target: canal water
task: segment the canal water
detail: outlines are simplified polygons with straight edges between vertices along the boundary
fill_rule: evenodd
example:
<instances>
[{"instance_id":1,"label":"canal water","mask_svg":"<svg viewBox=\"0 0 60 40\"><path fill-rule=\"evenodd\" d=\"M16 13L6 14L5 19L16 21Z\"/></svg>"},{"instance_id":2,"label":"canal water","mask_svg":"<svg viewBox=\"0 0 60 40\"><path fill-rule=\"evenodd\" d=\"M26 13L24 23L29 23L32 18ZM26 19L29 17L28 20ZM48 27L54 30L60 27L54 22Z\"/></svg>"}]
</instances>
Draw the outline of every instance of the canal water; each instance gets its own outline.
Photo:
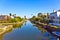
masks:
<instances>
[{"instance_id":1,"label":"canal water","mask_svg":"<svg viewBox=\"0 0 60 40\"><path fill-rule=\"evenodd\" d=\"M56 40L56 38L49 33L43 29L43 32L41 29L43 28L39 28L33 24L29 21L28 21L24 23L23 24L23 25L17 28L15 28L9 32L4 34L0 36L0 40Z\"/></svg>"}]
</instances>

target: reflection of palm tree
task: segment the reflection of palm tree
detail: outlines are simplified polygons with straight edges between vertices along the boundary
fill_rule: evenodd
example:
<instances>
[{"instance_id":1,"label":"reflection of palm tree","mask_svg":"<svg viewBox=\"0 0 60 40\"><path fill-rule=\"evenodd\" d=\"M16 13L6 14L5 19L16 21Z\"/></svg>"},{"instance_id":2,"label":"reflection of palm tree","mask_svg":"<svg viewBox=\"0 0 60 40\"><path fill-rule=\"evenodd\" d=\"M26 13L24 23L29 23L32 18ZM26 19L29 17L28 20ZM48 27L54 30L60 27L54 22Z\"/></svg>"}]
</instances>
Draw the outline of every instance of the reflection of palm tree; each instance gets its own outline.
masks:
<instances>
[{"instance_id":1,"label":"reflection of palm tree","mask_svg":"<svg viewBox=\"0 0 60 40\"><path fill-rule=\"evenodd\" d=\"M26 26L26 21L25 24Z\"/></svg>"}]
</instances>

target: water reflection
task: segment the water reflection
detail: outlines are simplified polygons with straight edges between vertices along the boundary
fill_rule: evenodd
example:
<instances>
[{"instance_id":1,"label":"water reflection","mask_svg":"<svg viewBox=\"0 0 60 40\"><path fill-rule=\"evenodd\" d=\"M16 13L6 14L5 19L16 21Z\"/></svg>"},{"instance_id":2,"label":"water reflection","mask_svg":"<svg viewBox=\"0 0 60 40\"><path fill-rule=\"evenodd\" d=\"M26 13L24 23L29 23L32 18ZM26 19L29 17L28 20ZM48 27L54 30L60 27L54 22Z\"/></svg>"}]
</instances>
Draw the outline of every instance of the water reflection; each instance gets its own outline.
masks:
<instances>
[{"instance_id":1,"label":"water reflection","mask_svg":"<svg viewBox=\"0 0 60 40\"><path fill-rule=\"evenodd\" d=\"M12 30L10 30L4 33L4 34L0 35L0 40L3 40L4 35L5 34L10 34L8 33L12 32Z\"/></svg>"},{"instance_id":2,"label":"water reflection","mask_svg":"<svg viewBox=\"0 0 60 40\"><path fill-rule=\"evenodd\" d=\"M44 39L46 36L48 39L49 40L55 40L57 39L53 36L46 30L40 26L33 23L32 23L34 27L35 25L36 29L37 27L39 31L40 30L43 35L42 39Z\"/></svg>"},{"instance_id":3,"label":"water reflection","mask_svg":"<svg viewBox=\"0 0 60 40\"><path fill-rule=\"evenodd\" d=\"M1 35L0 36L0 40L5 40L3 39L4 35L4 34L8 34L12 32L15 28L22 28L20 27L24 24L23 23L21 24L17 24L13 25L13 29L10 30Z\"/></svg>"},{"instance_id":4,"label":"water reflection","mask_svg":"<svg viewBox=\"0 0 60 40\"><path fill-rule=\"evenodd\" d=\"M13 28L22 28L20 27L24 24L17 24L13 25Z\"/></svg>"},{"instance_id":5,"label":"water reflection","mask_svg":"<svg viewBox=\"0 0 60 40\"><path fill-rule=\"evenodd\" d=\"M49 34L46 30L41 27L37 25L33 25L30 21L28 21L22 24L20 25L22 26L18 25L14 25L14 29L11 31L7 33L0 37L1 39L2 40L56 40L53 36Z\"/></svg>"}]
</instances>

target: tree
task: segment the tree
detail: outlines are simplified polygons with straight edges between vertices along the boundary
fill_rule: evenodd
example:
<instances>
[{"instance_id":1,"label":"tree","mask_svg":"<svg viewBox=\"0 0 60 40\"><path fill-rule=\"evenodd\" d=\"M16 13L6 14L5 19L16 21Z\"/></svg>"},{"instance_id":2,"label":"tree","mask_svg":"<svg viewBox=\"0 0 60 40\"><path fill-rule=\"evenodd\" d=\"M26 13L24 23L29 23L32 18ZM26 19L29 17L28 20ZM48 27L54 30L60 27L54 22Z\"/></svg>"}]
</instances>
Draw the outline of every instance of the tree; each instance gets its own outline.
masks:
<instances>
[{"instance_id":1,"label":"tree","mask_svg":"<svg viewBox=\"0 0 60 40\"><path fill-rule=\"evenodd\" d=\"M17 22L22 21L22 18L18 16L15 18L16 23Z\"/></svg>"},{"instance_id":2,"label":"tree","mask_svg":"<svg viewBox=\"0 0 60 40\"><path fill-rule=\"evenodd\" d=\"M22 21L22 18L18 16L19 17L12 18L7 21L11 23L18 22Z\"/></svg>"},{"instance_id":3,"label":"tree","mask_svg":"<svg viewBox=\"0 0 60 40\"><path fill-rule=\"evenodd\" d=\"M11 23L15 22L13 18L12 18L7 21L10 23Z\"/></svg>"},{"instance_id":4,"label":"tree","mask_svg":"<svg viewBox=\"0 0 60 40\"><path fill-rule=\"evenodd\" d=\"M14 19L16 16L16 14L13 14Z\"/></svg>"},{"instance_id":5,"label":"tree","mask_svg":"<svg viewBox=\"0 0 60 40\"><path fill-rule=\"evenodd\" d=\"M29 19L32 21L36 20L36 16L33 16L33 17Z\"/></svg>"},{"instance_id":6,"label":"tree","mask_svg":"<svg viewBox=\"0 0 60 40\"><path fill-rule=\"evenodd\" d=\"M13 16L11 15L13 14L9 13L10 16Z\"/></svg>"},{"instance_id":7,"label":"tree","mask_svg":"<svg viewBox=\"0 0 60 40\"><path fill-rule=\"evenodd\" d=\"M47 18L49 18L49 13L47 13Z\"/></svg>"},{"instance_id":8,"label":"tree","mask_svg":"<svg viewBox=\"0 0 60 40\"><path fill-rule=\"evenodd\" d=\"M38 17L41 17L42 15L42 13L38 13Z\"/></svg>"}]
</instances>

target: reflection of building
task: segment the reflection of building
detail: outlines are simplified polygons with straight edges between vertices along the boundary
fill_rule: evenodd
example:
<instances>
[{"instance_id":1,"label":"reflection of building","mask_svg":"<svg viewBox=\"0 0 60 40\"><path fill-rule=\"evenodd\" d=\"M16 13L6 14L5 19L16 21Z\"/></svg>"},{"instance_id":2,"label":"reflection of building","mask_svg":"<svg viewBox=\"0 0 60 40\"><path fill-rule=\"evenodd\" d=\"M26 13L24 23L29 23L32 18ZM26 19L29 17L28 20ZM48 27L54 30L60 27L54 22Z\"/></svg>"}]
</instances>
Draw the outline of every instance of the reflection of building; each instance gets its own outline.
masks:
<instances>
[{"instance_id":1,"label":"reflection of building","mask_svg":"<svg viewBox=\"0 0 60 40\"><path fill-rule=\"evenodd\" d=\"M11 17L10 16L4 15L0 15L0 20L7 20Z\"/></svg>"},{"instance_id":2,"label":"reflection of building","mask_svg":"<svg viewBox=\"0 0 60 40\"><path fill-rule=\"evenodd\" d=\"M52 11L54 12L50 13L49 18L52 22L53 26L54 25L60 26L60 10L56 11Z\"/></svg>"}]
</instances>

